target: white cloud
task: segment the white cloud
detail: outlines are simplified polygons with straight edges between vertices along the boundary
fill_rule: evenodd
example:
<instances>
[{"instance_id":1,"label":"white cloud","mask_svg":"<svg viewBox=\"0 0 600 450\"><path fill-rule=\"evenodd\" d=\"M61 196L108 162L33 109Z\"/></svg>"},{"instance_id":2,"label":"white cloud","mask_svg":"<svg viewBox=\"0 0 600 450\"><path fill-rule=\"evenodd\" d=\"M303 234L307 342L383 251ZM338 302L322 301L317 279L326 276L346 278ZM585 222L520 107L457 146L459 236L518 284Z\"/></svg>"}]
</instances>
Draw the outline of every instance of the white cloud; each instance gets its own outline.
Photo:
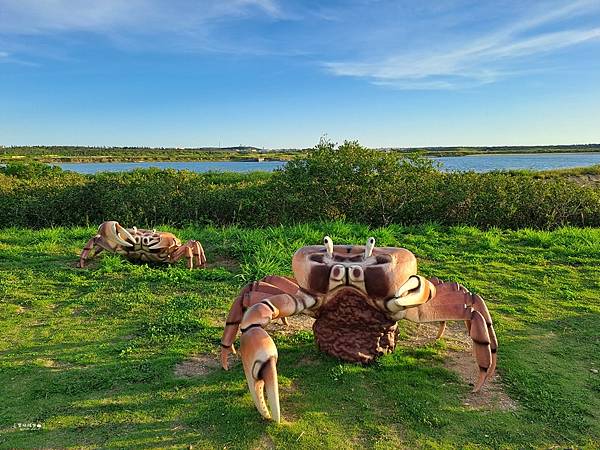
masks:
<instances>
[{"instance_id":1,"label":"white cloud","mask_svg":"<svg viewBox=\"0 0 600 450\"><path fill-rule=\"evenodd\" d=\"M76 45L83 40L81 33L92 34L102 37L120 49L129 50L155 50L167 52L216 52L242 54L260 54L269 52L259 39L240 39L232 32L233 38L222 32L223 26L232 21L244 22L252 19L265 20L281 20L287 18L276 0L53 0L0 0L0 37L4 40L3 47L12 53L29 59L46 58L67 60L71 43Z\"/></svg>"},{"instance_id":2,"label":"white cloud","mask_svg":"<svg viewBox=\"0 0 600 450\"><path fill-rule=\"evenodd\" d=\"M447 89L491 83L506 76L510 73L514 74L517 70L511 68L513 63L522 62L525 57L552 52L560 49L600 38L600 27L570 29L558 31L539 31L546 25L579 15L597 8L600 4L587 0L565 4L550 11L507 24L495 31L476 38L460 42L453 42L453 36L448 36L447 42L432 42L430 46L439 50L426 49L396 52L378 59L324 63L325 68L331 73L337 75L364 78L378 85L392 86L401 89Z\"/></svg>"},{"instance_id":3,"label":"white cloud","mask_svg":"<svg viewBox=\"0 0 600 450\"><path fill-rule=\"evenodd\" d=\"M258 13L271 17L282 17L283 13L274 0L177 0L170 1L154 0L0 0L0 33L21 35L60 32L81 31L103 32L114 31L145 31L149 33L168 30L174 31L191 29L206 22L227 18L243 17Z\"/></svg>"}]
</instances>

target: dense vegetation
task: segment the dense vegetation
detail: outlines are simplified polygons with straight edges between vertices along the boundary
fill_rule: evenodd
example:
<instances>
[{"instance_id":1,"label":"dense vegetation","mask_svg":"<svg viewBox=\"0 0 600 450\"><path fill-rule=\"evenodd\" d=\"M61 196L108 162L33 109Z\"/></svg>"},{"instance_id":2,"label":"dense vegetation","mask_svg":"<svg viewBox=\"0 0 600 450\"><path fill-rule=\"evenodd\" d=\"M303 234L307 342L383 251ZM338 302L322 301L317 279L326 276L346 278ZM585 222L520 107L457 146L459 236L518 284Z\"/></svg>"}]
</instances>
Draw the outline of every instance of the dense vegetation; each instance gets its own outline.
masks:
<instances>
[{"instance_id":1,"label":"dense vegetation","mask_svg":"<svg viewBox=\"0 0 600 450\"><path fill-rule=\"evenodd\" d=\"M600 327L600 230L563 228L553 231L482 231L465 227L444 228L436 226L368 228L339 222L263 229L201 228L169 229L185 239L201 239L209 257L208 269L187 271L183 263L172 267L133 265L114 255L102 255L85 270L75 268L78 253L96 228L29 230L12 228L0 230L0 436L1 448L189 448L363 448L506 448L596 448L600 439L600 343L597 332ZM499 407L496 403L476 407L466 382L444 367L457 343L450 338L435 342L429 338L419 345L406 343L371 367L342 363L317 351L309 328L287 334L279 325L273 333L278 346L283 423L280 427L262 420L254 408L239 364L227 373L216 365L220 336L227 309L243 282L267 274L290 274L290 256L299 246L320 241L326 232L337 242L358 243L373 235L381 245L402 245L417 253L422 274L458 281L484 296L494 319L500 345L498 369L504 388L516 404L516 409ZM195 355L202 371L186 379L174 373L176 364ZM407 323L401 323L401 337L413 336L417 331ZM34 424L35 429L22 428L18 424Z\"/></svg>"},{"instance_id":2,"label":"dense vegetation","mask_svg":"<svg viewBox=\"0 0 600 450\"><path fill-rule=\"evenodd\" d=\"M305 156L309 149L283 149L269 150L248 146L243 146L223 148L218 147L180 148L119 147L53 146L0 146L0 162L13 162L17 160L29 160L45 162L97 162L120 161L186 161L209 160L213 161L254 159L258 157L268 159L289 160L296 156ZM480 154L541 153L595 152L600 152L600 144L575 144L571 145L537 146L449 147L391 148L385 150L400 153L418 153L433 156L455 156Z\"/></svg>"},{"instance_id":3,"label":"dense vegetation","mask_svg":"<svg viewBox=\"0 0 600 450\"><path fill-rule=\"evenodd\" d=\"M296 158L274 174L259 173L247 174L216 173L200 174L170 170L139 170L127 173L101 173L93 176L66 172L40 164L10 164L0 172L0 226L48 227L97 224L110 218L127 225L148 226L164 223L180 226L195 224L261 226L298 223L320 220L346 220L373 225L437 223L447 225L468 225L482 227L520 228L525 227L548 229L563 225L584 226L600 226L600 189L588 186L581 186L559 176L540 178L526 172L444 173L437 170L429 159L414 155L401 155L363 148L355 142L347 142L340 146L323 141L305 156Z\"/></svg>"},{"instance_id":4,"label":"dense vegetation","mask_svg":"<svg viewBox=\"0 0 600 450\"><path fill-rule=\"evenodd\" d=\"M14 147L0 147L0 162L30 161L45 162L99 162L122 161L130 162L135 161L216 161L254 160L258 158L282 160L287 160L298 154L302 150L285 150L269 151L253 147L244 146L225 148L208 147L194 148L159 148L137 147L92 147L70 146L16 146Z\"/></svg>"}]
</instances>

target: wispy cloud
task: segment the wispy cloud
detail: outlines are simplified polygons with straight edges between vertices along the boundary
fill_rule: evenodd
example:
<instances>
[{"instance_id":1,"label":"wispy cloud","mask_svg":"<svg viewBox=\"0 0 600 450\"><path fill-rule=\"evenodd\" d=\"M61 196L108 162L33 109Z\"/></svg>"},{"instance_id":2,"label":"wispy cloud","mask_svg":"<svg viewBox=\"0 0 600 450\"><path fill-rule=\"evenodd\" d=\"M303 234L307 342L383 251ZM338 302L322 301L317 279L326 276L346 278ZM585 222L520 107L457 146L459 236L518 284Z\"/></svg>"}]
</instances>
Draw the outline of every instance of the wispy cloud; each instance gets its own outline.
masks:
<instances>
[{"instance_id":1,"label":"wispy cloud","mask_svg":"<svg viewBox=\"0 0 600 450\"><path fill-rule=\"evenodd\" d=\"M161 53L215 53L278 58L282 56L297 58L333 76L361 78L373 84L401 89L455 89L491 83L545 66L543 58L557 53L562 49L600 40L600 2L596 0L548 0L544 2L452 0L417 2L412 0L60 0L0 0L0 51L11 55L0 57L5 62L29 60L37 62L40 56L54 60L67 61L82 48L95 50L99 38L120 51L145 51Z\"/></svg>"},{"instance_id":2,"label":"wispy cloud","mask_svg":"<svg viewBox=\"0 0 600 450\"><path fill-rule=\"evenodd\" d=\"M248 16L257 11L272 17L279 17L283 14L275 0L229 0L225 1L215 0L176 0L168 2L160 0L45 0L0 0L0 33L22 34L20 35L60 31L114 31L124 27L133 27L138 30L145 29L150 32L171 29L186 29L210 20Z\"/></svg>"},{"instance_id":3,"label":"wispy cloud","mask_svg":"<svg viewBox=\"0 0 600 450\"><path fill-rule=\"evenodd\" d=\"M216 51L241 53L253 51L248 43L230 44L222 33L218 33L217 28L231 21L244 21L252 19L277 20L285 19L285 15L276 0L175 0L171 1L153 0L0 0L0 35L21 51L27 53L27 46L23 45L22 38L48 37L60 40L60 44L67 45L69 36L74 36L74 40L82 38L76 34L87 33L106 38L117 45L130 49L151 47L160 50L167 46L172 51ZM42 52L48 46L45 42L37 47ZM37 49L30 49L34 54Z\"/></svg>"},{"instance_id":4,"label":"wispy cloud","mask_svg":"<svg viewBox=\"0 0 600 450\"><path fill-rule=\"evenodd\" d=\"M588 12L597 10L600 4L587 0L581 0L556 7L546 12L530 15L523 19L506 23L494 31L485 33L465 41L459 41L451 35L446 36L447 42L431 42L433 50L426 49L397 51L377 59L325 62L324 66L331 73L337 75L364 78L378 85L392 86L401 89L450 89L491 83L524 70L531 70L531 65L527 64L527 57L542 55L589 41L600 39L600 27L582 28L573 28L556 31L547 31L548 26ZM520 64L521 69L516 68Z\"/></svg>"}]
</instances>

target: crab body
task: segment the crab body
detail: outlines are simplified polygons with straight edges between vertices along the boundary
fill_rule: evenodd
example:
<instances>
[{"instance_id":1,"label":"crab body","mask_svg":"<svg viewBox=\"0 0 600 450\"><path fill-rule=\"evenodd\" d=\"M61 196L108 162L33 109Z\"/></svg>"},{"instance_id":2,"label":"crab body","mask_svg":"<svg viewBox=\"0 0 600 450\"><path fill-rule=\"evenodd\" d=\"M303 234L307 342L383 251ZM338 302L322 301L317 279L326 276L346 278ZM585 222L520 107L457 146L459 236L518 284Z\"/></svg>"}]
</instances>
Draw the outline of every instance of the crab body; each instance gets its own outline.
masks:
<instances>
[{"instance_id":1,"label":"crab body","mask_svg":"<svg viewBox=\"0 0 600 450\"><path fill-rule=\"evenodd\" d=\"M139 229L135 227L126 229L115 221L108 221L101 224L96 235L89 240L81 253L79 266L83 268L87 260L104 250L124 256L128 260L136 262L167 263L174 263L183 257L187 258L188 268L204 266L206 260L203 248L199 242L191 240L184 244L172 233L153 230Z\"/></svg>"},{"instance_id":2,"label":"crab body","mask_svg":"<svg viewBox=\"0 0 600 450\"><path fill-rule=\"evenodd\" d=\"M324 245L299 248L291 260L294 278L269 276L246 286L234 302L228 315L221 343L221 363L224 369L228 369L228 355L235 352L233 342L241 329L240 348L245 375L256 407L264 417L280 422L280 410L276 368L277 350L272 340L263 327L273 320L301 313L314 317L313 330L318 347L323 351L341 359L354 362L367 363L384 354L394 350L397 321L404 319L419 323L440 322L438 338L442 336L447 320L464 320L473 342L474 355L479 367L479 376L473 391L478 391L495 370L497 342L490 315L483 300L456 283L444 283L436 278L427 279L417 274L417 260L411 252L403 248L387 247L375 247L375 239L370 237L365 246L334 245L329 237L325 237Z\"/></svg>"}]
</instances>

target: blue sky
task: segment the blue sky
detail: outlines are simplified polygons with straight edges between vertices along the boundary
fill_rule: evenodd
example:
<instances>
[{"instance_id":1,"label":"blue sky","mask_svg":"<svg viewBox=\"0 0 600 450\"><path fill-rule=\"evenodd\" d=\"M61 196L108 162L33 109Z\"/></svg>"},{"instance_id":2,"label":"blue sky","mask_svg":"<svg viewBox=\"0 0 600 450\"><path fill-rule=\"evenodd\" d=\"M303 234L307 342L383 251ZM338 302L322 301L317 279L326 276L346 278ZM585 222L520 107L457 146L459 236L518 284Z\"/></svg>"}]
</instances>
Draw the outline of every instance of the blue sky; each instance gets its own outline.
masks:
<instances>
[{"instance_id":1,"label":"blue sky","mask_svg":"<svg viewBox=\"0 0 600 450\"><path fill-rule=\"evenodd\" d=\"M332 140L356 139L368 146L520 145L600 142L600 0L496 1L456 0L414 1L354 0L338 1L265 0L0 0L0 145L76 145L229 146L242 144L273 148L313 146L324 133Z\"/></svg>"}]
</instances>

